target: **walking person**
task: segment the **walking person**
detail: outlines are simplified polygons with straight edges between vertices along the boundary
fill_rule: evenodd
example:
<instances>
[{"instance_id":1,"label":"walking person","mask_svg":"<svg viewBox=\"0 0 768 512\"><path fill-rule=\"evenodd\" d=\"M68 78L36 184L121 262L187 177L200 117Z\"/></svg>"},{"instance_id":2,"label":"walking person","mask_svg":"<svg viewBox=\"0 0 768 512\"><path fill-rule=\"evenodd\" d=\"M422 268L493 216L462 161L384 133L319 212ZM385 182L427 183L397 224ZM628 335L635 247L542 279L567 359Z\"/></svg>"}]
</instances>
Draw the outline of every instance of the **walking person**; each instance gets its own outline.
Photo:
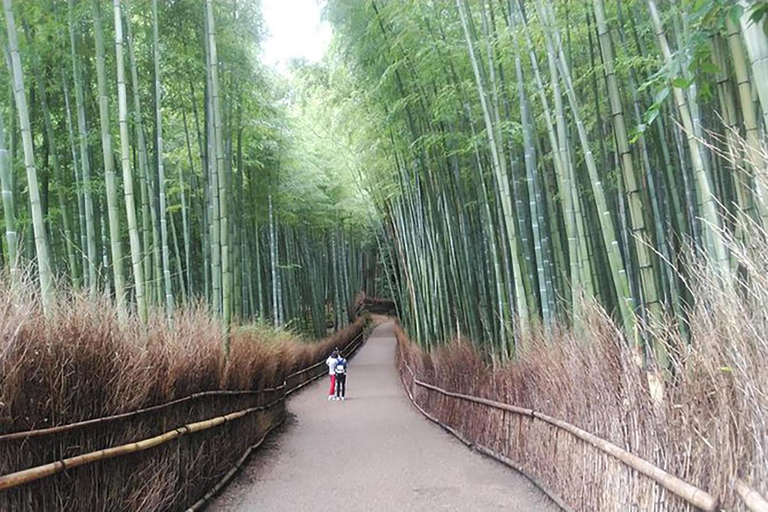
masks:
<instances>
[{"instance_id":1,"label":"walking person","mask_svg":"<svg viewBox=\"0 0 768 512\"><path fill-rule=\"evenodd\" d=\"M337 361L340 355L338 349L334 349L330 357L326 360L326 364L329 368L330 386L328 397L328 401L329 400L335 399L336 379L336 374L335 370L337 363Z\"/></svg>"},{"instance_id":2,"label":"walking person","mask_svg":"<svg viewBox=\"0 0 768 512\"><path fill-rule=\"evenodd\" d=\"M348 368L347 367L347 360L343 356L339 355L334 368L336 388L336 395L335 393L336 400L345 401L346 381Z\"/></svg>"}]
</instances>

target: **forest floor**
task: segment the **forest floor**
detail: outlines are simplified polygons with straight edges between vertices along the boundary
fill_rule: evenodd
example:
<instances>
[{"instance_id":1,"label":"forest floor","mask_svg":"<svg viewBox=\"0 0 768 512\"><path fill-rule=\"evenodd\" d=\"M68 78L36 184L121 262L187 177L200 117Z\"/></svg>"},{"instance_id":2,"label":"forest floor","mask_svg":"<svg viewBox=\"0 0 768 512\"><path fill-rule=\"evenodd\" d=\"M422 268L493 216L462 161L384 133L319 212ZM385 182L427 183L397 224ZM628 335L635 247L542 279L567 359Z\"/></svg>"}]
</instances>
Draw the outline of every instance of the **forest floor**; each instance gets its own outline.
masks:
<instances>
[{"instance_id":1,"label":"forest floor","mask_svg":"<svg viewBox=\"0 0 768 512\"><path fill-rule=\"evenodd\" d=\"M213 503L208 510L219 512L265 510L271 511L380 510L493 510L550 512L558 509L526 479L510 469L468 449L457 440L423 417L408 401L395 367L396 342L392 322L379 325L351 363L346 402L327 401L328 378L314 384L289 401L289 417L284 427L250 459L249 464Z\"/></svg>"}]
</instances>

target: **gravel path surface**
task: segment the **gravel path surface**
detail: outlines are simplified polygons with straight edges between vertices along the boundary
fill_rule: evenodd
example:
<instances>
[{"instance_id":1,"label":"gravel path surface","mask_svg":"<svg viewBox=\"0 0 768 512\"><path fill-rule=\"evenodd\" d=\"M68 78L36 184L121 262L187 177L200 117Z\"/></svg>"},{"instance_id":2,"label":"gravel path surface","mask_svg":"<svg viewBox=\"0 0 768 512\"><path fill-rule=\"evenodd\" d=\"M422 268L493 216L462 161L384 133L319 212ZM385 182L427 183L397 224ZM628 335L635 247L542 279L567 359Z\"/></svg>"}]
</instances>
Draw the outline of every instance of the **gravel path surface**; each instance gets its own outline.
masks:
<instances>
[{"instance_id":1,"label":"gravel path surface","mask_svg":"<svg viewBox=\"0 0 768 512\"><path fill-rule=\"evenodd\" d=\"M219 512L240 511L410 511L455 510L557 511L556 507L523 477L502 465L468 449L457 440L423 417L408 401L395 368L395 341L392 323L386 323L378 327L350 364L346 402L327 401L328 379L320 380L289 401L290 416L285 427L251 458L248 465L213 503L208 510Z\"/></svg>"}]
</instances>

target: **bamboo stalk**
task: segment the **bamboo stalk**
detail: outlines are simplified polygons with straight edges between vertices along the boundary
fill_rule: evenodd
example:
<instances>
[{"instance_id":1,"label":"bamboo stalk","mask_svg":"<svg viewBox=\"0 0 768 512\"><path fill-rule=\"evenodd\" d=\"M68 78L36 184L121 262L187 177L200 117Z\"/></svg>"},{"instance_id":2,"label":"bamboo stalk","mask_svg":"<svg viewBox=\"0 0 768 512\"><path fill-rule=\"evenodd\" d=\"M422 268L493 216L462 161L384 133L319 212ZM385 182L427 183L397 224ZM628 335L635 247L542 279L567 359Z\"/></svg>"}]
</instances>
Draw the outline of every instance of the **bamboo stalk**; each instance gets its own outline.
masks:
<instances>
[{"instance_id":1,"label":"bamboo stalk","mask_svg":"<svg viewBox=\"0 0 768 512\"><path fill-rule=\"evenodd\" d=\"M534 410L515 406L473 396L448 391L417 379L408 365L404 360L405 366L413 376L413 380L416 385L432 390L446 396L488 406L490 407L536 418L568 432L580 439L590 444L599 450L612 456L631 468L653 480L664 488L693 505L708 512L714 512L718 505L718 500L707 492L692 485L670 474L647 461L623 449L576 426Z\"/></svg>"},{"instance_id":2,"label":"bamboo stalk","mask_svg":"<svg viewBox=\"0 0 768 512\"><path fill-rule=\"evenodd\" d=\"M12 188L12 177L10 157L5 141L5 126L1 115L0 118L0 184L2 187L2 197L6 240L8 248L8 265L10 268L11 282L14 286L18 286L20 279L20 274L18 256L18 233L16 230L16 221L14 200L14 196Z\"/></svg>"},{"instance_id":3,"label":"bamboo stalk","mask_svg":"<svg viewBox=\"0 0 768 512\"><path fill-rule=\"evenodd\" d=\"M129 237L130 251L135 293L136 309L141 323L146 325L147 317L147 306L145 294L145 280L142 263L142 254L146 247L142 248L139 236L137 217L134 196L133 177L131 163L126 82L124 56L125 41L123 35L122 9L120 0L113 0L117 77L118 99L118 113L120 156Z\"/></svg>"},{"instance_id":4,"label":"bamboo stalk","mask_svg":"<svg viewBox=\"0 0 768 512\"><path fill-rule=\"evenodd\" d=\"M114 156L110 120L110 98L108 90L106 74L106 52L103 33L101 5L99 0L92 0L92 13L93 31L96 54L96 69L99 121L101 132L102 162L104 173L104 180L106 192L106 214L105 218L109 231L109 245L116 303L119 317L123 320L127 319L127 297L125 283L122 243L120 227L119 202L117 191L117 184L114 166Z\"/></svg>"},{"instance_id":5,"label":"bamboo stalk","mask_svg":"<svg viewBox=\"0 0 768 512\"><path fill-rule=\"evenodd\" d=\"M748 484L742 480L737 478L734 484L734 488L745 504L752 512L768 512L768 501L755 490L751 488Z\"/></svg>"},{"instance_id":6,"label":"bamboo stalk","mask_svg":"<svg viewBox=\"0 0 768 512\"><path fill-rule=\"evenodd\" d=\"M35 251L37 257L41 299L44 311L50 311L54 300L54 287L51 260L46 235L45 224L38 182L38 178L34 152L32 131L23 77L21 59L17 37L14 15L11 0L3 1L10 55L12 82L23 145L24 162L27 178L29 200L32 222Z\"/></svg>"}]
</instances>

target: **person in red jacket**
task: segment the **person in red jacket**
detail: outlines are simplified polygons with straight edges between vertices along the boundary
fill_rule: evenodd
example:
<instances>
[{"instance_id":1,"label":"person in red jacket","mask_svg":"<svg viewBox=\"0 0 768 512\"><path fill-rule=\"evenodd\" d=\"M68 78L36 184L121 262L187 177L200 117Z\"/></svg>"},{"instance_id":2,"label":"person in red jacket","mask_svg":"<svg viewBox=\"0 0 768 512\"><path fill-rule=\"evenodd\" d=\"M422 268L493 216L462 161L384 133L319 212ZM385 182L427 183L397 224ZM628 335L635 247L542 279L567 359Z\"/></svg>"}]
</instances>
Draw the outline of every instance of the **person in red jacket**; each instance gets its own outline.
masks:
<instances>
[{"instance_id":1,"label":"person in red jacket","mask_svg":"<svg viewBox=\"0 0 768 512\"><path fill-rule=\"evenodd\" d=\"M330 357L326 360L326 364L329 368L330 388L328 396L328 400L332 400L335 399L336 378L336 374L335 369L337 361L339 357L339 353L338 349L334 349Z\"/></svg>"}]
</instances>

